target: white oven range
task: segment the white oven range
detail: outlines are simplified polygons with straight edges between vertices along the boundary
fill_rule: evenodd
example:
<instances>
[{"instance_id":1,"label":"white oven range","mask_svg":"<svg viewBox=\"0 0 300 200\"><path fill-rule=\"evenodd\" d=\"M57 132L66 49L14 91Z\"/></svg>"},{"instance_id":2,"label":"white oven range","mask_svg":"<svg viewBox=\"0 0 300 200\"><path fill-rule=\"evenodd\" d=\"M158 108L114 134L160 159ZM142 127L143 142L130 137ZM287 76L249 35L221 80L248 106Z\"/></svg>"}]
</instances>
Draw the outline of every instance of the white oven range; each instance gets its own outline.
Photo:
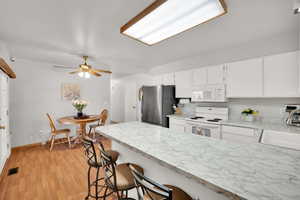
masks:
<instances>
[{"instance_id":1,"label":"white oven range","mask_svg":"<svg viewBox=\"0 0 300 200\"><path fill-rule=\"evenodd\" d=\"M197 107L195 111L195 117L187 118L186 117L187 125L185 131L185 132L214 138L221 139L221 129L220 122L223 120L227 120L228 118L228 108L220 107Z\"/></svg>"}]
</instances>

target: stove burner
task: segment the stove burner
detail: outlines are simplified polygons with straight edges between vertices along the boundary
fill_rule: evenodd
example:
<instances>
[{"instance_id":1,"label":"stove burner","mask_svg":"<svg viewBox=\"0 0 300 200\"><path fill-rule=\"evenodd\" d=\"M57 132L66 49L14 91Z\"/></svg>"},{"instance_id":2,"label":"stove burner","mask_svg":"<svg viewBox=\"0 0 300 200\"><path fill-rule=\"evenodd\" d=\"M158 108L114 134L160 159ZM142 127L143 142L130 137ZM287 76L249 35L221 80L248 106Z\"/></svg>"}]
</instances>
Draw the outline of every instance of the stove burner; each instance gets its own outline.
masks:
<instances>
[{"instance_id":1,"label":"stove burner","mask_svg":"<svg viewBox=\"0 0 300 200\"><path fill-rule=\"evenodd\" d=\"M203 119L205 117L192 117L189 119L195 120L199 119Z\"/></svg>"},{"instance_id":2,"label":"stove burner","mask_svg":"<svg viewBox=\"0 0 300 200\"><path fill-rule=\"evenodd\" d=\"M218 122L222 120L223 119L217 118L213 119L206 120L209 122Z\"/></svg>"}]
</instances>

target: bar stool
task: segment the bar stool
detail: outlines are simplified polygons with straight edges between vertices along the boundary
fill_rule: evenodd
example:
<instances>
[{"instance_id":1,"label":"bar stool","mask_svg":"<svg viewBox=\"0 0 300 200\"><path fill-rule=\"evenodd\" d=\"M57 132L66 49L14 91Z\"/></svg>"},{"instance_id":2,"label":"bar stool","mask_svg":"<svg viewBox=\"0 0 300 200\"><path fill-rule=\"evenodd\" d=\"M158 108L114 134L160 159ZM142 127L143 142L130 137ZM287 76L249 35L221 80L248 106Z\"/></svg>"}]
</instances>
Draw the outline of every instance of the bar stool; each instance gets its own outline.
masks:
<instances>
[{"instance_id":1,"label":"bar stool","mask_svg":"<svg viewBox=\"0 0 300 200\"><path fill-rule=\"evenodd\" d=\"M85 154L87 158L87 162L89 166L88 171L88 194L85 198L86 200L90 198L89 197L97 199L102 198L104 198L104 195L100 196L99 197L99 193L104 190L103 189L107 187L104 183L102 184L98 183L102 180L104 180L104 176L100 177L99 174L100 168L102 168L102 164L101 164L100 160L98 160L99 157L96 152L95 148L94 143L96 143L96 140L92 140L91 138L85 137L82 140L82 142L84 149ZM110 150L106 150L108 151L105 151L107 155L110 155L112 162L115 163L118 158L119 154L118 152ZM96 177L94 181L91 180L91 171L92 169L96 169ZM101 149L105 149L100 141L97 145L101 146ZM94 193L95 194L90 193L93 187L95 188Z\"/></svg>"},{"instance_id":2,"label":"bar stool","mask_svg":"<svg viewBox=\"0 0 300 200\"><path fill-rule=\"evenodd\" d=\"M117 163L113 162L112 156L107 153L100 145L100 157L101 161L104 171L104 175L105 183L107 187L104 194L104 200L105 200L108 195L106 194L109 190L117 195L117 199L120 200L136 200L128 197L128 191L135 188L134 178L129 167L129 164L130 163L124 163L116 165L116 164ZM144 172L143 168L135 164L130 164L133 168L134 168L141 174L145 173ZM125 196L124 194L125 191Z\"/></svg>"},{"instance_id":3,"label":"bar stool","mask_svg":"<svg viewBox=\"0 0 300 200\"><path fill-rule=\"evenodd\" d=\"M129 169L130 168L133 175L137 190L138 198L138 200L192 200L192 197L191 197L185 192L179 188L175 186L169 185L161 185L146 177L138 171L137 171L135 167L131 165L129 165Z\"/></svg>"}]
</instances>

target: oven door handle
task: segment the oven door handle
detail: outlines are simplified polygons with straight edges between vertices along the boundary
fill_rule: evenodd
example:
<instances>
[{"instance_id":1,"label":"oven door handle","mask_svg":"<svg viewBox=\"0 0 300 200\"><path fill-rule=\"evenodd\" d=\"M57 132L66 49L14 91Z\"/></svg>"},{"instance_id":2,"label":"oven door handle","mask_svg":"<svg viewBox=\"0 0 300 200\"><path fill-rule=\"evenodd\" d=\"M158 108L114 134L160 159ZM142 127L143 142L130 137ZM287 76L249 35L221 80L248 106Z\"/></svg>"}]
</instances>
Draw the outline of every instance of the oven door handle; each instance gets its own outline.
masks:
<instances>
[{"instance_id":1,"label":"oven door handle","mask_svg":"<svg viewBox=\"0 0 300 200\"><path fill-rule=\"evenodd\" d=\"M220 127L219 125L200 125L199 127L203 128L204 129L216 129Z\"/></svg>"},{"instance_id":2,"label":"oven door handle","mask_svg":"<svg viewBox=\"0 0 300 200\"><path fill-rule=\"evenodd\" d=\"M220 125L214 125L206 124L192 123L186 123L190 126L193 127L197 127L205 129L216 129L220 127Z\"/></svg>"}]
</instances>

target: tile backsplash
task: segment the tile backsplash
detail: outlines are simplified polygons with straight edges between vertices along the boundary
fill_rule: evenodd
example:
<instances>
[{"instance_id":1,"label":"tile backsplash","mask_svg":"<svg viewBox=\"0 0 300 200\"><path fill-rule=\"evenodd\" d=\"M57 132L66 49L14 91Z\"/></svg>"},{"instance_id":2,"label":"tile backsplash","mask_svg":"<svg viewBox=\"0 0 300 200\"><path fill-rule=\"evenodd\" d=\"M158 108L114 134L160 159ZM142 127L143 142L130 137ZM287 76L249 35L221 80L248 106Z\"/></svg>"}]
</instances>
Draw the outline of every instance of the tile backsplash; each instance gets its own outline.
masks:
<instances>
[{"instance_id":1,"label":"tile backsplash","mask_svg":"<svg viewBox=\"0 0 300 200\"><path fill-rule=\"evenodd\" d=\"M238 99L231 99L226 103L191 103L179 106L184 114L193 115L194 113L195 107L200 106L226 107L230 108L229 109L229 119L239 119L241 111L246 108L251 108L260 112L260 116L261 120L265 121L276 122L283 122L286 117L286 114L284 108L284 104L300 104L300 98L242 98Z\"/></svg>"}]
</instances>

